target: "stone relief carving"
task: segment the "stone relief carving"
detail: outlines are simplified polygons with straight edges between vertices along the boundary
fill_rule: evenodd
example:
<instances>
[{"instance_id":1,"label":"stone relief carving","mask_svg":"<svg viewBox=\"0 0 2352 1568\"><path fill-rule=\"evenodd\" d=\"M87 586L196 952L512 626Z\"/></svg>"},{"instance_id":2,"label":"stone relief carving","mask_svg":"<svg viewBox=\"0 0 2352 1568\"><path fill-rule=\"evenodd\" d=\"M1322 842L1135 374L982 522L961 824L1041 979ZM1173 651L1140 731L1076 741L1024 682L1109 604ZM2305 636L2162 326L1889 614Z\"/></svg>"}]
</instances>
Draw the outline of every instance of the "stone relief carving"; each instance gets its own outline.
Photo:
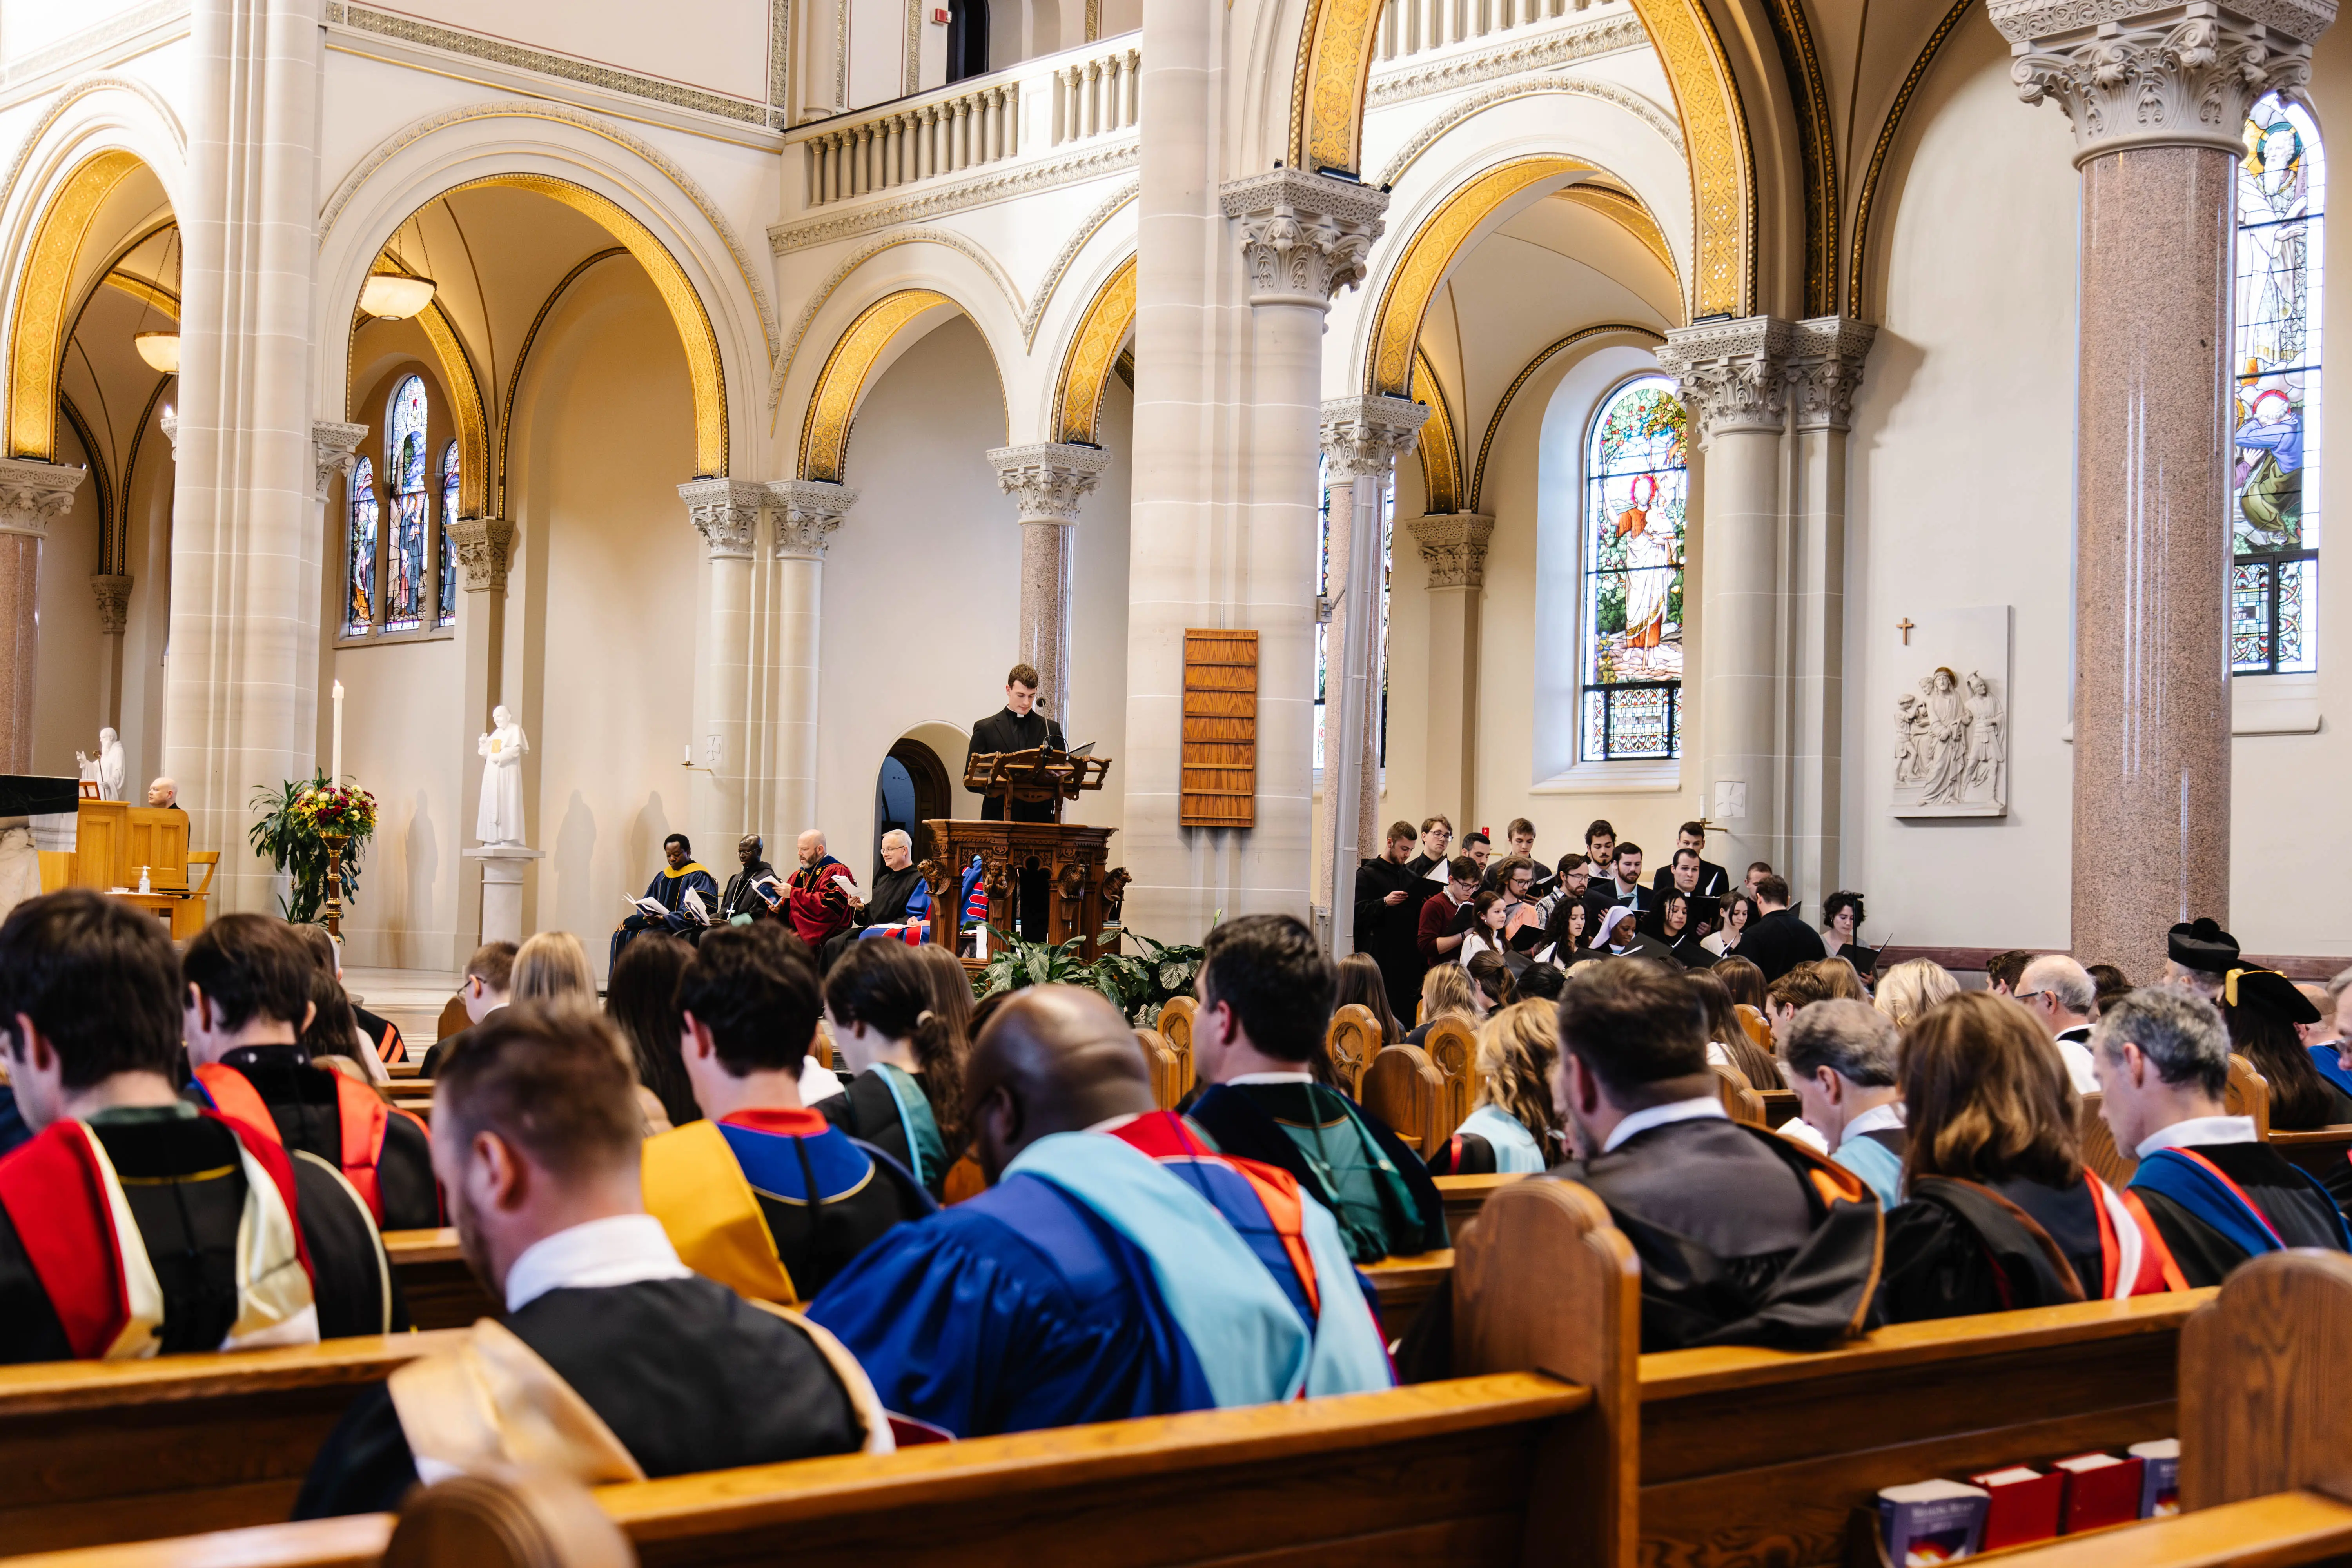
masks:
<instances>
[{"instance_id":1,"label":"stone relief carving","mask_svg":"<svg viewBox=\"0 0 2352 1568\"><path fill-rule=\"evenodd\" d=\"M1895 815L1913 816L2005 815L2007 786L2007 716L2000 681L1974 668L1963 676L1949 666L1938 666L1918 680L1916 691L1900 692L1896 700Z\"/></svg>"}]
</instances>

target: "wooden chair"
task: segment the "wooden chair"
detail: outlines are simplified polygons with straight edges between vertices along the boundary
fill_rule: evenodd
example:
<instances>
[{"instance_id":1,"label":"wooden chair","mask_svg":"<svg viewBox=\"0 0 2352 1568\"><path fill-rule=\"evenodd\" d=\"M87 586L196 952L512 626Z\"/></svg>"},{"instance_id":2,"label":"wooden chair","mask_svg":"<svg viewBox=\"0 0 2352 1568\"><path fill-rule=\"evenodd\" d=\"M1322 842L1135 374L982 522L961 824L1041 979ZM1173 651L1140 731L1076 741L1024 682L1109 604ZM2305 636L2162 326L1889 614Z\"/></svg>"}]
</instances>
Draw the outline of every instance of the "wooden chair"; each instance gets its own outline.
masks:
<instances>
[{"instance_id":1,"label":"wooden chair","mask_svg":"<svg viewBox=\"0 0 2352 1568\"><path fill-rule=\"evenodd\" d=\"M1163 1037L1157 1030L1138 1028L1134 1033L1141 1047L1150 1073L1155 1102L1162 1110L1173 1110L1184 1093L1180 1082L1183 1063Z\"/></svg>"},{"instance_id":2,"label":"wooden chair","mask_svg":"<svg viewBox=\"0 0 2352 1568\"><path fill-rule=\"evenodd\" d=\"M1444 1089L1440 1123L1436 1130L1436 1142L1448 1138L1476 1105L1481 1080L1476 1067L1476 1030L1469 1021L1455 1015L1439 1018L1423 1037L1423 1049L1443 1077Z\"/></svg>"},{"instance_id":3,"label":"wooden chair","mask_svg":"<svg viewBox=\"0 0 2352 1568\"><path fill-rule=\"evenodd\" d=\"M1773 1054L1775 1047L1769 1023L1759 1010L1748 1004L1735 1004L1735 1014L1752 1043L1760 1050L1768 1054Z\"/></svg>"},{"instance_id":4,"label":"wooden chair","mask_svg":"<svg viewBox=\"0 0 2352 1568\"><path fill-rule=\"evenodd\" d=\"M1340 1086L1352 1097L1360 1099L1362 1079L1373 1058L1388 1044L1378 1019L1370 1009L1357 1003L1337 1008L1327 1028L1326 1049Z\"/></svg>"},{"instance_id":5,"label":"wooden chair","mask_svg":"<svg viewBox=\"0 0 2352 1568\"><path fill-rule=\"evenodd\" d=\"M1718 1091L1727 1115L1736 1121L1760 1129L1769 1128L1764 1101L1738 1068L1725 1064L1709 1064L1717 1076Z\"/></svg>"},{"instance_id":6,"label":"wooden chair","mask_svg":"<svg viewBox=\"0 0 2352 1568\"><path fill-rule=\"evenodd\" d=\"M1194 1023L1198 1011L1198 1002L1191 996L1178 996L1164 1004L1155 1024L1156 1029L1176 1053L1180 1062L1180 1095L1190 1092L1196 1079L1192 1045Z\"/></svg>"},{"instance_id":7,"label":"wooden chair","mask_svg":"<svg viewBox=\"0 0 2352 1568\"><path fill-rule=\"evenodd\" d=\"M1446 1093L1444 1077L1419 1047L1395 1046L1379 1051L1363 1077L1361 1101L1364 1110L1391 1129L1406 1146L1426 1156L1445 1135L1439 1131Z\"/></svg>"}]
</instances>

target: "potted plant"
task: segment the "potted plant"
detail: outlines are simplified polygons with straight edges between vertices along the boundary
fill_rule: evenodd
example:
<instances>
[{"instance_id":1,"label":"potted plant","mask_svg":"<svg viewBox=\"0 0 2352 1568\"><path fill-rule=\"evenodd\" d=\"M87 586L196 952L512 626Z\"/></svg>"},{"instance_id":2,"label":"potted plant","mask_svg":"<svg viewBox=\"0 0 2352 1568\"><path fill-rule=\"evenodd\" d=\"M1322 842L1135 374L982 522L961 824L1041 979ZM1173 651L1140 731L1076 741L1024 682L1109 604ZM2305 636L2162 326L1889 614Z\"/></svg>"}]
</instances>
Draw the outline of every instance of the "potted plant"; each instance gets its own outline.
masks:
<instances>
[{"instance_id":1,"label":"potted plant","mask_svg":"<svg viewBox=\"0 0 2352 1568\"><path fill-rule=\"evenodd\" d=\"M317 923L329 903L331 872L340 883L337 913L341 900L355 901L359 854L374 834L377 805L370 794L354 786L331 784L322 773L307 780L287 781L277 790L257 789L251 804L260 815L248 834L254 853L269 860L275 870L290 878L290 897L280 898L281 911L289 921Z\"/></svg>"}]
</instances>

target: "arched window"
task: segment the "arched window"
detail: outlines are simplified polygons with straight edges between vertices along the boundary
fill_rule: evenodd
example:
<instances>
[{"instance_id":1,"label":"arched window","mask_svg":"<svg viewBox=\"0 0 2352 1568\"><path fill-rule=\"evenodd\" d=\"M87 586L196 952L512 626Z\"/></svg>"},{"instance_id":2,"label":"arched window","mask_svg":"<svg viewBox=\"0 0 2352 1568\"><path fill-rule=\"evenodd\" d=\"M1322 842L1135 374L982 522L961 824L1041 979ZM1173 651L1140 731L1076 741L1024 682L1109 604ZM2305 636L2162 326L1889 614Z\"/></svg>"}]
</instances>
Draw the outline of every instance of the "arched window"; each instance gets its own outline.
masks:
<instances>
[{"instance_id":1,"label":"arched window","mask_svg":"<svg viewBox=\"0 0 2352 1568\"><path fill-rule=\"evenodd\" d=\"M2272 94L2260 100L2245 121L2236 237L2234 457L2230 518L2233 542L2231 607L2232 670L2240 675L2311 672L2315 669L2315 611L2320 513L2315 440L2321 404L2321 291L2324 249L2324 156L2316 128L2305 109Z\"/></svg>"},{"instance_id":2,"label":"arched window","mask_svg":"<svg viewBox=\"0 0 2352 1568\"><path fill-rule=\"evenodd\" d=\"M348 531L346 608L343 633L346 637L363 637L372 631L376 605L375 574L378 526L378 508L373 464L365 455L360 455L351 471L349 482L350 519Z\"/></svg>"},{"instance_id":3,"label":"arched window","mask_svg":"<svg viewBox=\"0 0 2352 1568\"><path fill-rule=\"evenodd\" d=\"M449 528L458 518L460 467L458 442L454 437L446 444L441 462L442 492L439 547L438 625L448 627L456 624L456 560Z\"/></svg>"},{"instance_id":4,"label":"arched window","mask_svg":"<svg viewBox=\"0 0 2352 1568\"><path fill-rule=\"evenodd\" d=\"M1373 717L1375 766L1384 765L1386 721L1388 715L1388 669L1387 659L1395 488L1392 469L1382 496L1381 576L1378 668L1380 684L1377 710ZM1319 773L1326 764L1325 742L1328 703L1328 622L1318 618L1316 636L1316 684L1314 704L1314 769ZM1344 584L1334 584L1330 577L1330 544L1333 504L1331 491L1323 485L1328 458L1318 460L1318 593L1328 603Z\"/></svg>"},{"instance_id":5,"label":"arched window","mask_svg":"<svg viewBox=\"0 0 2352 1568\"><path fill-rule=\"evenodd\" d=\"M1581 755L1588 761L1673 759L1680 755L1686 470L1685 410L1667 377L1648 374L1624 383L1602 400L1589 430L1585 464L1581 670Z\"/></svg>"},{"instance_id":6,"label":"arched window","mask_svg":"<svg viewBox=\"0 0 2352 1568\"><path fill-rule=\"evenodd\" d=\"M393 528L388 554L384 630L389 631L415 630L423 623L428 503L426 479L427 399L421 376L404 377L393 393L386 423L385 472L392 492Z\"/></svg>"}]
</instances>

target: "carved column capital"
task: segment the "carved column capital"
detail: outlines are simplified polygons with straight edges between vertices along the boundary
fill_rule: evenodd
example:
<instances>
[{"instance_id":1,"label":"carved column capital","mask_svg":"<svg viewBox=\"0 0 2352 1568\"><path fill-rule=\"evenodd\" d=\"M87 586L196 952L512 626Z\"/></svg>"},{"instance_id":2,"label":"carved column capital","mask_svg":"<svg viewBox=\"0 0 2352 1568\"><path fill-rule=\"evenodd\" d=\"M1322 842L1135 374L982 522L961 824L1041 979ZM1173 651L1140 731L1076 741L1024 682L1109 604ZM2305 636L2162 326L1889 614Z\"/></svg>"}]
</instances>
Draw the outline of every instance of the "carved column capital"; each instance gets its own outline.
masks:
<instances>
[{"instance_id":1,"label":"carved column capital","mask_svg":"<svg viewBox=\"0 0 2352 1568\"><path fill-rule=\"evenodd\" d=\"M2242 123L2253 101L2273 90L2298 93L2309 77L2311 44L2336 18L2336 0L2191 0L2186 4L2150 5L2144 0L1990 0L1988 16L2012 45L2012 80L2025 103L2055 100L2074 127L2076 163L2134 147L2192 145L2242 155Z\"/></svg>"},{"instance_id":2,"label":"carved column capital","mask_svg":"<svg viewBox=\"0 0 2352 1568\"><path fill-rule=\"evenodd\" d=\"M985 455L996 471L1002 491L1016 498L1022 524L1076 524L1081 503L1110 463L1109 454L1097 447L1068 443L1041 443L992 449Z\"/></svg>"},{"instance_id":3,"label":"carved column capital","mask_svg":"<svg viewBox=\"0 0 2352 1568\"><path fill-rule=\"evenodd\" d=\"M1875 335L1875 325L1833 315L1798 322L1789 354L1789 391L1795 406L1798 429L1845 429L1850 426L1853 399L1862 379L1864 363Z\"/></svg>"},{"instance_id":4,"label":"carved column capital","mask_svg":"<svg viewBox=\"0 0 2352 1568\"><path fill-rule=\"evenodd\" d=\"M1224 216L1239 221L1242 243L1251 279L1250 303L1305 305L1324 311L1337 291L1363 280L1370 248L1382 233L1388 194L1376 188L1286 168L1227 184L1220 191Z\"/></svg>"},{"instance_id":5,"label":"carved column capital","mask_svg":"<svg viewBox=\"0 0 2352 1568\"><path fill-rule=\"evenodd\" d=\"M1493 518L1467 513L1426 515L1407 523L1428 569L1429 589L1476 588L1483 587L1485 561L1494 525Z\"/></svg>"},{"instance_id":6,"label":"carved column capital","mask_svg":"<svg viewBox=\"0 0 2352 1568\"><path fill-rule=\"evenodd\" d=\"M0 533L18 533L38 538L46 536L49 523L70 508L73 497L88 472L86 468L27 458L0 458Z\"/></svg>"},{"instance_id":7,"label":"carved column capital","mask_svg":"<svg viewBox=\"0 0 2352 1568\"><path fill-rule=\"evenodd\" d=\"M1787 321L1761 316L1708 322L1668 331L1666 343L1656 352L1659 364L1677 380L1679 393L1705 441L1723 429L1780 429L1784 423L1787 390L1787 362L1796 329Z\"/></svg>"},{"instance_id":8,"label":"carved column capital","mask_svg":"<svg viewBox=\"0 0 2352 1568\"><path fill-rule=\"evenodd\" d=\"M369 434L366 425L313 420L314 459L314 499L322 502L328 500L335 479L349 469L356 460L356 446ZM176 456L176 416L172 428Z\"/></svg>"},{"instance_id":9,"label":"carved column capital","mask_svg":"<svg viewBox=\"0 0 2352 1568\"><path fill-rule=\"evenodd\" d=\"M761 510L767 498L767 487L755 481L724 479L703 479L678 485L678 493L686 504L691 522L704 538L709 559L748 559L752 555Z\"/></svg>"},{"instance_id":10,"label":"carved column capital","mask_svg":"<svg viewBox=\"0 0 2352 1568\"><path fill-rule=\"evenodd\" d=\"M1415 448L1418 431L1431 412L1426 405L1407 399L1389 396L1360 396L1326 400L1321 405L1320 443L1326 465L1326 486L1337 487L1362 477L1386 479L1395 461Z\"/></svg>"},{"instance_id":11,"label":"carved column capital","mask_svg":"<svg viewBox=\"0 0 2352 1568\"><path fill-rule=\"evenodd\" d=\"M771 481L764 487L778 510L774 550L779 557L824 560L831 537L858 500L857 490L828 481L792 479Z\"/></svg>"},{"instance_id":12,"label":"carved column capital","mask_svg":"<svg viewBox=\"0 0 2352 1568\"><path fill-rule=\"evenodd\" d=\"M488 592L505 595L515 524L509 520L494 517L446 521L444 525L460 569L462 584L467 592Z\"/></svg>"},{"instance_id":13,"label":"carved column capital","mask_svg":"<svg viewBox=\"0 0 2352 1568\"><path fill-rule=\"evenodd\" d=\"M127 574L101 574L89 577L102 635L121 637L126 629L128 600L133 585L133 578Z\"/></svg>"},{"instance_id":14,"label":"carved column capital","mask_svg":"<svg viewBox=\"0 0 2352 1568\"><path fill-rule=\"evenodd\" d=\"M158 425L171 445L176 460L179 426L179 417L174 410L167 408L159 416Z\"/></svg>"}]
</instances>

